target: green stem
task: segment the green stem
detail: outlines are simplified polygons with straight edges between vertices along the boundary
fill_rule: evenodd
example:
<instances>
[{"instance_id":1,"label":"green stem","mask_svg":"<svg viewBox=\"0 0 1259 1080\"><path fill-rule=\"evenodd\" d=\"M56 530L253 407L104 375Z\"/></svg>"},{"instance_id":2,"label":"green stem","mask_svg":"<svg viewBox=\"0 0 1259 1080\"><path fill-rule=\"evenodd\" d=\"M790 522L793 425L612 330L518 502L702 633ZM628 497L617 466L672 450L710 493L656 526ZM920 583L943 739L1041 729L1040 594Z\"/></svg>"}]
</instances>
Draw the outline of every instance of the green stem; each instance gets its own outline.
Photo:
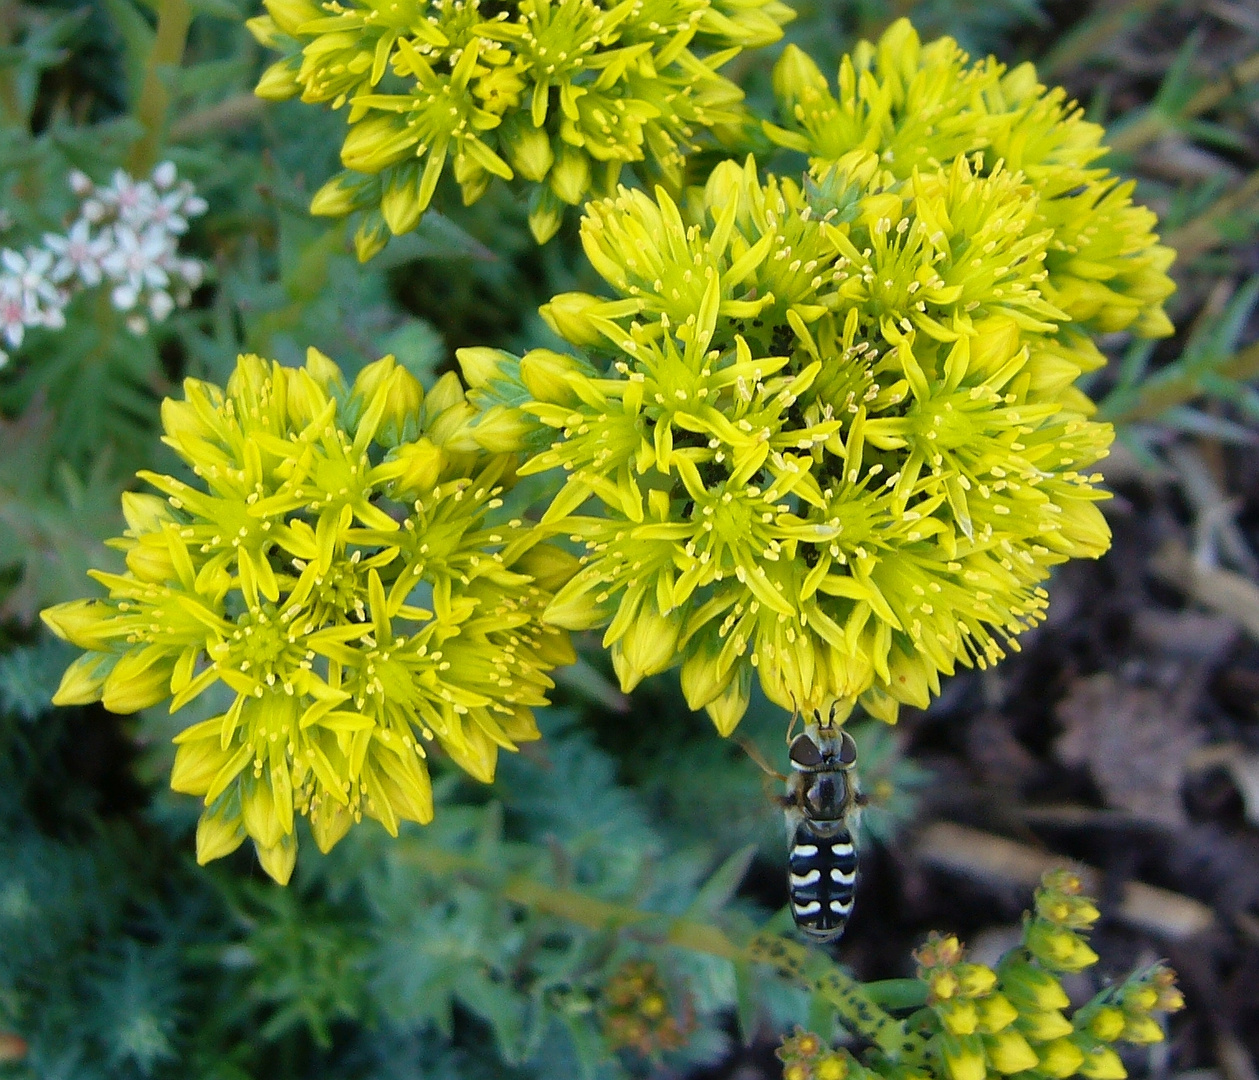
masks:
<instances>
[{"instance_id":1,"label":"green stem","mask_svg":"<svg viewBox=\"0 0 1259 1080\"><path fill-rule=\"evenodd\" d=\"M148 58L139 97L134 107L134 116L145 132L133 147L128 159L128 169L133 176L143 175L155 166L160 149L170 101L170 93L162 77L162 69L178 66L182 61L193 13L190 0L159 0L158 19L153 47Z\"/></svg>"},{"instance_id":2,"label":"green stem","mask_svg":"<svg viewBox=\"0 0 1259 1080\"><path fill-rule=\"evenodd\" d=\"M521 872L507 875L474 857L426 844L407 847L405 858L434 873L469 878L480 887L503 899L596 931L632 930L638 935L660 943L737 962L767 964L785 978L807 986L833 1006L845 1028L876 1045L891 1060L901 1062L915 1061L924 1051L922 1038L906 1031L905 1026L866 996L863 986L822 953L775 933L761 932L742 945L734 940L721 928L710 923L643 910L595 898L575 890L555 887Z\"/></svg>"}]
</instances>

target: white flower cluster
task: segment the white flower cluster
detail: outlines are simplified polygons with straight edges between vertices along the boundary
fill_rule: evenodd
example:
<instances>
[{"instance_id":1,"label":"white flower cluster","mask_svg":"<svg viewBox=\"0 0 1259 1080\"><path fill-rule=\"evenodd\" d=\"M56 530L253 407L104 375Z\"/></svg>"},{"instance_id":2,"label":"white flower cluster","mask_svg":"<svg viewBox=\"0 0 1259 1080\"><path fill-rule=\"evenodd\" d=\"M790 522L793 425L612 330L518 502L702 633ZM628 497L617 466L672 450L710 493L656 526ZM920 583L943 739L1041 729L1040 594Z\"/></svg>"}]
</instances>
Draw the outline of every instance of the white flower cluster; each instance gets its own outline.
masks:
<instances>
[{"instance_id":1,"label":"white flower cluster","mask_svg":"<svg viewBox=\"0 0 1259 1080\"><path fill-rule=\"evenodd\" d=\"M69 175L69 185L81 202L78 216L65 234L45 234L43 247L28 246L22 253L6 248L0 251L0 338L11 348L19 347L28 328L61 329L65 324L64 308L76 290L109 284L112 306L128 315L127 324L133 333L144 334L150 321L163 322L175 307L186 305L205 275L201 261L178 255L178 238L188 230L190 219L206 212L207 205L188 181L179 182L173 162L159 163L148 180L135 180L119 169L108 186L99 186L77 169ZM0 367L9 355L0 349Z\"/></svg>"}]
</instances>

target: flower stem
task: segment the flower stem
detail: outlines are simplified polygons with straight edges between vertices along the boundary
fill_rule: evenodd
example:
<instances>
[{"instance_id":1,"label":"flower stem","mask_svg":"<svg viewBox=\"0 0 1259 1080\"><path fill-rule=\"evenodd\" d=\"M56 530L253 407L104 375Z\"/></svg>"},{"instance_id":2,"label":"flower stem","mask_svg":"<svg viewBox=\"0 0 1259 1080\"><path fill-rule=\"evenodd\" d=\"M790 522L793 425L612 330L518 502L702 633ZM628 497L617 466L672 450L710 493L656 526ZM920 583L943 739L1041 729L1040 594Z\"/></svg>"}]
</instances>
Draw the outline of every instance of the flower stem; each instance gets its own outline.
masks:
<instances>
[{"instance_id":1,"label":"flower stem","mask_svg":"<svg viewBox=\"0 0 1259 1080\"><path fill-rule=\"evenodd\" d=\"M818 949L811 949L778 933L762 931L741 944L716 924L641 909L592 897L575 890L553 886L522 872L504 875L477 857L455 853L434 845L417 844L406 847L403 857L432 873L461 876L509 901L596 931L633 929L637 935L660 943L734 961L763 964L774 968L780 976L809 987L832 1005L846 1029L874 1044L889 1060L907 1063L918 1060L924 1050L923 1040L870 999L861 985Z\"/></svg>"},{"instance_id":2,"label":"flower stem","mask_svg":"<svg viewBox=\"0 0 1259 1080\"><path fill-rule=\"evenodd\" d=\"M157 26L153 46L146 63L145 74L138 99L134 106L134 116L145 132L132 148L128 161L128 169L133 176L140 176L152 169L157 160L170 101L170 93L163 79L163 69L178 66L182 61L193 12L189 0L159 0Z\"/></svg>"}]
</instances>

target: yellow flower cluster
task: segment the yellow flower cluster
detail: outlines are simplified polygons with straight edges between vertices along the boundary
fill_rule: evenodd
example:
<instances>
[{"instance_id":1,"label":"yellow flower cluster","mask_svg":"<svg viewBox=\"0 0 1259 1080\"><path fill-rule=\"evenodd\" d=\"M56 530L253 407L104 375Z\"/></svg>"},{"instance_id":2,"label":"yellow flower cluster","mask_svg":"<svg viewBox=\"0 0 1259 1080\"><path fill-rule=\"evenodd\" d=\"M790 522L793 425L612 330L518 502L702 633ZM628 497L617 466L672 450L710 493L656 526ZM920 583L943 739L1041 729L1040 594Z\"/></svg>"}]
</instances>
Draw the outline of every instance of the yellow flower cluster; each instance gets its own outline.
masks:
<instances>
[{"instance_id":1,"label":"yellow flower cluster","mask_svg":"<svg viewBox=\"0 0 1259 1080\"><path fill-rule=\"evenodd\" d=\"M349 387L333 362L312 349L302 370L243 355L226 389L187 379L184 400L163 403L164 440L192 470L193 482L147 472L140 476L161 493L124 495L126 573L93 572L109 598L64 603L42 613L51 630L87 652L65 673L55 704L100 702L113 712L132 712L170 700L173 713L220 681L236 696L227 710L180 733L171 787L204 798L196 849L201 863L225 855L250 836L269 875L287 882L296 857L295 815L307 815L318 846L327 851L365 813L395 834L401 820L428 822L433 812L424 743L434 739L467 772L485 782L492 778L498 749L539 737L531 709L546 703L547 670L572 658L565 633L539 620L554 591L572 572L574 560L517 520L501 520L502 493L514 483L514 457L485 451L469 433L470 406L452 373L427 392L391 356L368 366Z\"/></svg>"},{"instance_id":2,"label":"yellow flower cluster","mask_svg":"<svg viewBox=\"0 0 1259 1080\"><path fill-rule=\"evenodd\" d=\"M629 192L589 205L581 227L586 253L618 298L565 293L542 310L553 328L590 359L537 349L520 359L482 350L464 356L464 376L484 400L518 400L551 433L522 471L567 470L566 484L541 521L585 543L582 568L551 604L546 618L571 629L602 626L624 689L677 663L690 707L707 709L723 735L733 729L746 707L754 669L767 696L784 707L842 720L858 699L875 715L892 722L900 703L924 706L954 666L996 662L1017 633L1043 617L1048 568L1072 556L1098 556L1110 544L1091 465L1105 454L1112 430L1088 419L1094 406L1071 383L1102 359L1044 293L1049 232L1038 225L1039 191L1026 175L1001 168L982 171L967 156L904 180L887 171L873 152L858 150L796 183L758 177L754 163L725 163L679 207L664 193ZM581 511L593 497L600 513Z\"/></svg>"},{"instance_id":3,"label":"yellow flower cluster","mask_svg":"<svg viewBox=\"0 0 1259 1080\"><path fill-rule=\"evenodd\" d=\"M364 212L356 239L360 259L370 258L394 235L416 228L449 159L466 204L480 198L493 178L521 179L533 185L529 224L540 243L554 235L566 205L577 205L592 191L612 191L622 166L644 163L646 174L680 186L684 159L709 130L732 132L745 121L740 89L716 71L743 48L773 43L794 12L778 0L331 0L320 7L311 0L265 0L268 14L249 23L260 42L287 55L264 73L256 93L273 101L300 95L303 101L348 108L349 131L342 148L343 171L316 194L311 212L333 216Z\"/></svg>"},{"instance_id":4,"label":"yellow flower cluster","mask_svg":"<svg viewBox=\"0 0 1259 1080\"><path fill-rule=\"evenodd\" d=\"M1079 879L1067 870L1047 873L1036 897L1036 911L1025 919L1022 942L991 967L966 961L961 944L952 936L933 935L916 954L929 1017L922 1022L928 1033L923 1067L912 1072L926 1080L983 1080L1017 1074L1025 1080L1061 1080L1078 1074L1090 1080L1123 1080L1127 1073L1113 1045L1120 1041L1139 1045L1161 1041L1165 1037L1158 1016L1182 1008L1183 1000L1170 970L1158 964L1106 989L1068 1016L1069 1000L1059 980L1062 973L1082 971L1099 959L1082 937L1099 915L1093 903L1082 895ZM875 1080L886 1075L875 1057L861 1063L845 1050L834 1051L815 1034L798 1029L779 1048L784 1080Z\"/></svg>"},{"instance_id":5,"label":"yellow flower cluster","mask_svg":"<svg viewBox=\"0 0 1259 1080\"><path fill-rule=\"evenodd\" d=\"M1161 303L1175 288L1166 273L1176 253L1157 243L1155 214L1130 200L1135 182L1123 181L1093 163L1104 154L1102 127L1087 121L1061 88L1046 89L1029 62L1008 71L992 57L973 64L953 39L945 37L923 46L911 24L902 18L875 43L861 41L840 65L835 93L810 57L789 45L775 69L774 86L786 127L765 123L768 134L780 144L807 153L815 167L838 161L857 148L876 153L882 167L903 181L979 152L988 170L1021 173L1037 193L1029 228L1048 233L1040 293L1072 320L1062 337L1085 353L1093 351L1081 331L1110 332L1129 329L1144 337L1167 336L1173 330Z\"/></svg>"}]
</instances>

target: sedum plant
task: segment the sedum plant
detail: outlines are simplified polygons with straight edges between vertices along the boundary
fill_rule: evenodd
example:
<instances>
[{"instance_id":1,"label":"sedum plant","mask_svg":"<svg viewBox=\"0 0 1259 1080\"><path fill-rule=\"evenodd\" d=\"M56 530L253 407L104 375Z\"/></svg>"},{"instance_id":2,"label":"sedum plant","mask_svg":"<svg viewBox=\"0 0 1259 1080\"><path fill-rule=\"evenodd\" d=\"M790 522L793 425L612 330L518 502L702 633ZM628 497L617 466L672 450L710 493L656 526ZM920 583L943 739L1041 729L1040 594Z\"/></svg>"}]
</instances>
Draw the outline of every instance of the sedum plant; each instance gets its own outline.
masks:
<instances>
[{"instance_id":1,"label":"sedum plant","mask_svg":"<svg viewBox=\"0 0 1259 1080\"><path fill-rule=\"evenodd\" d=\"M848 712L858 699L874 714L892 721L901 702L922 706L956 664L995 663L1015 634L1042 617L1047 570L1070 556L1102 554L1109 542L1090 466L1103 456L1112 433L1070 383L1078 371L1052 333L1061 316L1037 290L1046 236L1026 231L1035 193L1016 174L977 175L966 158L906 186L885 175L871 153L859 151L800 186L788 179L759 181L753 164L720 166L685 214L667 195L627 191L589 208L582 229L587 253L620 299L566 294L543 311L582 357L535 349L520 360L497 354L463 353L465 375L473 385L517 381L527 394L522 406L554 439L523 470L567 469L566 485L542 520L584 542L583 568L553 601L547 618L572 629L602 626L624 689L681 660L683 689L692 708L706 708L723 734L733 729L747 705L754 671L769 698L791 711ZM579 512L593 495L598 512Z\"/></svg>"},{"instance_id":2,"label":"sedum plant","mask_svg":"<svg viewBox=\"0 0 1259 1080\"><path fill-rule=\"evenodd\" d=\"M810 158L801 180L763 174L754 158L718 163L704 184L684 187L683 161L704 133L745 123L737 89L714 73L733 48L773 41L791 11L769 3L533 1L500 8L471 3L269 0L254 33L291 54L264 74L259 92L349 107L344 172L315 196L314 212L363 212L359 256L418 223L448 158L469 202L497 175L535 181L533 231L542 241L555 229L557 206L612 187L623 163L645 162L654 192L623 187L586 205L580 233L586 255L612 295L559 294L541 312L569 351L460 350L468 398L450 373L428 391L388 357L347 385L334 364L314 350L300 372L243 356L225 392L194 380L162 410L166 437L196 481L140 473L161 495L127 495L126 574L96 574L110 598L59 605L44 614L50 627L88 653L68 670L56 700L130 712L169 700L174 712L220 681L236 696L226 710L183 731L171 783L205 800L197 851L204 862L252 837L270 874L285 881L295 858L294 816L305 815L326 850L365 812L389 828L433 814L423 746L433 740L473 777L491 779L498 750L536 736L531 709L545 702L549 669L572 658L564 631L601 628L623 691L677 664L686 701L729 735L745 712L755 683L780 707L840 724L857 705L891 723L904 703L924 708L956 666L993 665L1045 614L1049 570L1069 557L1098 557L1110 544L1095 471L1113 435L1074 380L1105 362L1091 335L1120 329L1163 335L1170 251L1157 243L1151 215L1096 161L1102 133L1023 68L970 62L949 38L924 46L904 19L842 61L836 94L802 51L787 49L773 75L784 124L763 124L770 137ZM501 506L518 473L556 476L534 522Z\"/></svg>"},{"instance_id":3,"label":"sedum plant","mask_svg":"<svg viewBox=\"0 0 1259 1080\"><path fill-rule=\"evenodd\" d=\"M688 702L729 734L747 707L754 675L769 698L786 709L843 719L857 702L890 723L902 702L923 708L956 665L994 664L1045 611L1048 570L1069 557L1102 555L1110 543L1094 466L1113 436L1074 380L1105 362L1090 334L1127 327L1151 335L1167 332L1160 303L1172 287L1148 211L1133 206L1104 170L1089 169L1099 132L1042 92L1027 69L1006 87L1037 106L1010 107L1002 129L988 113L962 107L990 65L971 70L948 40L922 49L904 21L844 62L842 86L881 56L883 83L867 71L847 126L829 112L810 129L820 143L803 184L726 161L682 200L628 189L587 206L581 229L585 251L614 298L573 293L557 296L542 314L572 351L534 350L519 358L482 349L462 353L463 371L482 402L519 410L537 421L525 473L563 467L568 475L541 522L585 545L582 569L554 599L546 618L570 629L602 627L624 690L678 662ZM777 85L791 94L808 62L797 51L779 63ZM770 128L791 146L808 140Z\"/></svg>"},{"instance_id":4,"label":"sedum plant","mask_svg":"<svg viewBox=\"0 0 1259 1080\"><path fill-rule=\"evenodd\" d=\"M815 63L802 50L789 45L775 67L773 83L784 125L762 122L767 134L779 144L806 153L814 166L835 162L856 148L877 153L881 166L898 179L907 180L979 151L990 166L1022 173L1038 195L1030 222L1031 230L1048 232L1040 293L1070 319L1058 336L1101 363L1086 334L1131 329L1140 337L1165 337L1174 330L1161 305L1175 288L1166 272L1176 253L1156 241L1154 212L1131 201L1136 181L1123 181L1095 162L1106 153L1103 127L1083 119L1083 111L1061 87L1045 88L1030 62L1009 70L992 56L972 64L953 38L943 37L924 46L909 21L901 18L875 43L862 41L841 62L834 91Z\"/></svg>"},{"instance_id":5,"label":"sedum plant","mask_svg":"<svg viewBox=\"0 0 1259 1080\"><path fill-rule=\"evenodd\" d=\"M310 0L266 0L267 14L249 23L260 42L286 54L262 76L256 93L273 101L294 97L348 111L341 172L314 195L312 213L337 217L359 212L356 244L360 259L371 258L393 235L412 231L429 205L448 160L467 204L478 200L495 177L531 184L530 227L540 244L556 233L566 205L580 204L590 192L611 192L623 166L643 166L645 174L679 186L685 159L713 131L718 139L732 136L746 120L740 89L717 70L743 48L775 42L794 11L777 0L671 0L604 2L597 0L400 0L335 0L321 7Z\"/></svg>"},{"instance_id":6,"label":"sedum plant","mask_svg":"<svg viewBox=\"0 0 1259 1080\"><path fill-rule=\"evenodd\" d=\"M366 813L396 835L400 820L428 822L434 813L424 744L435 741L466 772L488 783L499 751L538 737L532 709L546 703L549 669L573 659L565 634L539 617L573 561L518 518L507 519L502 496L516 478L511 455L482 451L466 427L472 411L452 373L426 393L390 356L366 367L349 387L335 363L313 349L301 370L242 355L225 390L190 378L183 401L166 400L162 412L165 441L193 472L192 482L146 471L140 475L161 494L124 494L127 534L112 544L126 553L125 573L92 572L109 598L62 603L42 613L54 633L87 652L65 672L54 704L101 702L111 711L128 714L169 700L174 713L221 681L233 696L226 710L179 733L171 786L205 800L196 838L201 863L231 853L248 835L269 875L286 883L296 860L295 816L307 816L317 845L326 852Z\"/></svg>"},{"instance_id":7,"label":"sedum plant","mask_svg":"<svg viewBox=\"0 0 1259 1080\"><path fill-rule=\"evenodd\" d=\"M1078 1075L1091 1080L1122 1080L1128 1074L1115 1048L1119 1043L1146 1045L1164 1040L1163 1015L1184 1007L1172 970L1158 963L1109 985L1073 1011L1062 977L1086 971L1099 961L1084 937L1100 915L1075 874L1063 870L1047 872L1035 897L1034 912L1025 914L1021 942L991 966L969 961L956 936L935 934L916 952L917 978L895 984L898 997L919 1006L904 1023L915 1034L900 1062L877 1049L858 1056L846 1049L832 1050L820 1036L799 1028L779 1046L784 1080L872 1080L912 1075L933 1080L978 1080L1015 1074L1025 1080L1059 1080Z\"/></svg>"}]
</instances>

